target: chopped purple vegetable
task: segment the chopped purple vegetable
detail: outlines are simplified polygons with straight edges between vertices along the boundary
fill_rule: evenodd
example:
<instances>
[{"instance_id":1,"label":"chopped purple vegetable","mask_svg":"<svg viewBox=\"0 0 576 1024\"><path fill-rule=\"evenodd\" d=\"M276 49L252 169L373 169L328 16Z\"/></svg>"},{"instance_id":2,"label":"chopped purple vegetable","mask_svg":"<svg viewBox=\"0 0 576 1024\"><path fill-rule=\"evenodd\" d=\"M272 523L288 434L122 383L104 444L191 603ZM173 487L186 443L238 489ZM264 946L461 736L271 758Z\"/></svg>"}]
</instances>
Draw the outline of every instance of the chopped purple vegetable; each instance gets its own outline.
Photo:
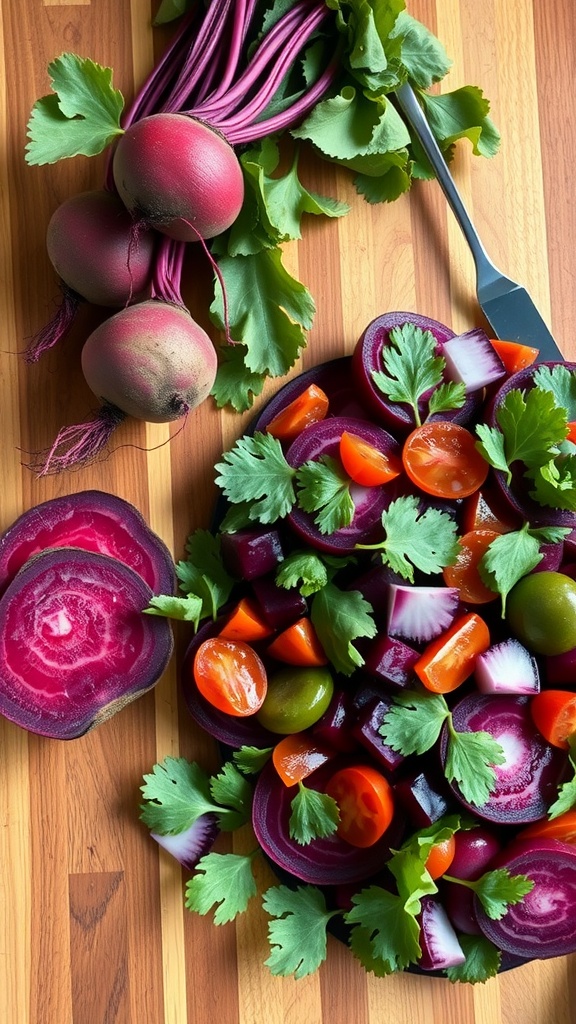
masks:
<instances>
[{"instance_id":1,"label":"chopped purple vegetable","mask_svg":"<svg viewBox=\"0 0 576 1024\"><path fill-rule=\"evenodd\" d=\"M197 865L199 860L210 851L220 831L215 814L207 813L197 818L185 831L177 834L161 835L153 832L149 833L155 841L182 865L185 870L192 871Z\"/></svg>"},{"instance_id":2,"label":"chopped purple vegetable","mask_svg":"<svg viewBox=\"0 0 576 1024\"><path fill-rule=\"evenodd\" d=\"M389 588L388 633L392 636L399 637L419 643L425 643L444 633L453 623L460 605L460 596L457 587L411 586L392 583Z\"/></svg>"},{"instance_id":3,"label":"chopped purple vegetable","mask_svg":"<svg viewBox=\"0 0 576 1024\"><path fill-rule=\"evenodd\" d=\"M502 361L492 345L488 336L481 328L475 328L444 342L442 349L442 354L446 362L445 376L450 380L463 383L468 393L495 383L506 376L506 370Z\"/></svg>"},{"instance_id":4,"label":"chopped purple vegetable","mask_svg":"<svg viewBox=\"0 0 576 1024\"><path fill-rule=\"evenodd\" d=\"M509 638L492 646L477 658L474 672L477 688L481 693L531 695L538 693L540 689L540 675L536 659L516 638Z\"/></svg>"},{"instance_id":5,"label":"chopped purple vegetable","mask_svg":"<svg viewBox=\"0 0 576 1024\"><path fill-rule=\"evenodd\" d=\"M421 903L421 912L419 916L420 930L419 940L422 952L418 962L420 969L428 971L443 969L464 963L466 958L447 914L441 902L430 896L423 896Z\"/></svg>"}]
</instances>

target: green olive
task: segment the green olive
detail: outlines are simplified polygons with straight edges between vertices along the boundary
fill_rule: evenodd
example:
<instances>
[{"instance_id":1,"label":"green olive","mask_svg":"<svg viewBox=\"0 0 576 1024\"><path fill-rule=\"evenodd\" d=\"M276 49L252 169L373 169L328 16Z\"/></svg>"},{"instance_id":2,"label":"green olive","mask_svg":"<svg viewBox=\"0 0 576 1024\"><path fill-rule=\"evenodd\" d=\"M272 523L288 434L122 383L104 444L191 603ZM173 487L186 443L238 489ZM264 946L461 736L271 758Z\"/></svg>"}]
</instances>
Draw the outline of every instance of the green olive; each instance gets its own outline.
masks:
<instances>
[{"instance_id":1,"label":"green olive","mask_svg":"<svg viewBox=\"0 0 576 1024\"><path fill-rule=\"evenodd\" d=\"M334 685L330 671L324 667L288 667L279 670L269 677L266 697L256 716L260 723L271 732L286 735L302 731L315 723L327 709L333 694Z\"/></svg>"},{"instance_id":2,"label":"green olive","mask_svg":"<svg viewBox=\"0 0 576 1024\"><path fill-rule=\"evenodd\" d=\"M507 599L507 619L513 634L534 653L545 655L555 655L564 653L576 647L576 581L561 573L552 571L541 571L524 576L513 588Z\"/></svg>"}]
</instances>

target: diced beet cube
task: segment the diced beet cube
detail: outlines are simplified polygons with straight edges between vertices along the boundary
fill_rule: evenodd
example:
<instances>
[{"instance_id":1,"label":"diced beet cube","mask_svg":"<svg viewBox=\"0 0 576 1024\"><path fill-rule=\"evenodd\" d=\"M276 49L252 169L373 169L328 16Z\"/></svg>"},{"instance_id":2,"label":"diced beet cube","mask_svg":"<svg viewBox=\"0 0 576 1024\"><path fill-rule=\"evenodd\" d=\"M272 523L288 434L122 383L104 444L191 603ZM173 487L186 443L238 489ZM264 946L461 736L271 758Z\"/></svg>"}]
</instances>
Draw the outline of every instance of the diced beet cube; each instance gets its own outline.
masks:
<instances>
[{"instance_id":1,"label":"diced beet cube","mask_svg":"<svg viewBox=\"0 0 576 1024\"><path fill-rule=\"evenodd\" d=\"M311 730L315 740L325 743L334 749L343 752L350 752L356 748L358 744L352 732L356 720L356 716L350 692L343 689L336 689L334 693L329 707L319 720L313 725Z\"/></svg>"},{"instance_id":2,"label":"diced beet cube","mask_svg":"<svg viewBox=\"0 0 576 1024\"><path fill-rule=\"evenodd\" d=\"M564 653L545 657L545 673L548 684L576 689L576 647Z\"/></svg>"},{"instance_id":3,"label":"diced beet cube","mask_svg":"<svg viewBox=\"0 0 576 1024\"><path fill-rule=\"evenodd\" d=\"M414 665L420 656L419 652L415 650L398 639L384 634L379 634L371 643L366 653L364 669L383 683L390 685L396 689L404 688L410 684L413 679L413 671Z\"/></svg>"},{"instance_id":4,"label":"diced beet cube","mask_svg":"<svg viewBox=\"0 0 576 1024\"><path fill-rule=\"evenodd\" d=\"M375 621L383 625L386 623L388 614L389 594L389 584L394 583L402 583L402 578L385 565L379 565L370 569L354 580L350 585L349 590L358 590L373 609Z\"/></svg>"},{"instance_id":5,"label":"diced beet cube","mask_svg":"<svg viewBox=\"0 0 576 1024\"><path fill-rule=\"evenodd\" d=\"M437 778L433 772L418 768L408 775L396 781L393 787L397 798L414 827L421 828L430 826L450 810L451 800L441 780Z\"/></svg>"},{"instance_id":6,"label":"diced beet cube","mask_svg":"<svg viewBox=\"0 0 576 1024\"><path fill-rule=\"evenodd\" d=\"M228 571L231 575L244 580L251 580L272 572L283 559L283 552L280 537L278 531L274 529L253 528L249 527L233 533L225 533L221 535L221 552L224 563Z\"/></svg>"},{"instance_id":7,"label":"diced beet cube","mask_svg":"<svg viewBox=\"0 0 576 1024\"><path fill-rule=\"evenodd\" d=\"M278 630L285 628L307 613L307 605L305 599L296 588L287 589L277 585L273 575L264 575L252 580L252 590L261 608L265 620L273 629Z\"/></svg>"},{"instance_id":8,"label":"diced beet cube","mask_svg":"<svg viewBox=\"0 0 576 1024\"><path fill-rule=\"evenodd\" d=\"M356 723L353 729L353 734L358 741L372 756L378 763L389 772L395 772L405 760L405 756L384 743L379 731L382 725L384 717L393 705L392 699L384 697L375 697L365 704L359 712Z\"/></svg>"}]
</instances>

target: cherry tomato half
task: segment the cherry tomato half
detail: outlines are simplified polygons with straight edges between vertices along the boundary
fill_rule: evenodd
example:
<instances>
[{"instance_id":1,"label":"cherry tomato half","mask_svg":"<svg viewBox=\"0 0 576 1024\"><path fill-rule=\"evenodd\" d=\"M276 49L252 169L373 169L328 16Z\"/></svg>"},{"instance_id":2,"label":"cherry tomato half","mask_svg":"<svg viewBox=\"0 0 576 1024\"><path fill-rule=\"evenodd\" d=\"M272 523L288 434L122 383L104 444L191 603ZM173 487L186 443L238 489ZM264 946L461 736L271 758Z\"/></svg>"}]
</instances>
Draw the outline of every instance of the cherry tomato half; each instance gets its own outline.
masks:
<instances>
[{"instance_id":1,"label":"cherry tomato half","mask_svg":"<svg viewBox=\"0 0 576 1024\"><path fill-rule=\"evenodd\" d=\"M434 845L431 849L425 862L425 866L432 879L436 879L442 877L448 870L454 858L456 849L456 843L455 836L453 835L448 838Z\"/></svg>"},{"instance_id":2,"label":"cherry tomato half","mask_svg":"<svg viewBox=\"0 0 576 1024\"><path fill-rule=\"evenodd\" d=\"M455 562L443 570L443 577L447 586L459 588L461 600L471 604L484 604L495 600L498 595L485 584L480 575L478 567L488 548L492 542L501 535L497 532L487 529L475 529L464 534L459 540L459 552Z\"/></svg>"},{"instance_id":3,"label":"cherry tomato half","mask_svg":"<svg viewBox=\"0 0 576 1024\"><path fill-rule=\"evenodd\" d=\"M263 662L251 646L242 641L216 637L205 640L199 647L194 658L193 669L194 680L202 696L214 707L235 717L242 717L255 714L261 707L267 692L267 675Z\"/></svg>"},{"instance_id":4,"label":"cherry tomato half","mask_svg":"<svg viewBox=\"0 0 576 1024\"><path fill-rule=\"evenodd\" d=\"M339 448L340 458L344 468L352 480L360 485L367 486L377 486L382 485L397 477L402 472L402 466L398 459L387 455L357 435L345 430L341 436Z\"/></svg>"},{"instance_id":5,"label":"cherry tomato half","mask_svg":"<svg viewBox=\"0 0 576 1024\"><path fill-rule=\"evenodd\" d=\"M518 834L517 838L521 839L528 838L540 838L555 839L572 844L576 844L576 810L570 810L554 819L543 818L531 824L525 828Z\"/></svg>"},{"instance_id":6,"label":"cherry tomato half","mask_svg":"<svg viewBox=\"0 0 576 1024\"><path fill-rule=\"evenodd\" d=\"M337 832L340 837L354 846L363 848L371 846L380 839L392 821L394 810L393 790L385 777L374 767L362 764L348 766L339 770L330 778L326 787L326 793L336 801L340 815L340 819Z\"/></svg>"},{"instance_id":7,"label":"cherry tomato half","mask_svg":"<svg viewBox=\"0 0 576 1024\"><path fill-rule=\"evenodd\" d=\"M415 672L425 687L433 692L440 693L452 692L458 687L472 674L477 657L486 651L490 645L490 635L488 627L484 621L477 613L472 612L459 617L448 630L427 645L414 667Z\"/></svg>"},{"instance_id":8,"label":"cherry tomato half","mask_svg":"<svg viewBox=\"0 0 576 1024\"><path fill-rule=\"evenodd\" d=\"M285 735L275 746L272 753L272 762L282 781L288 786L294 785L301 781L322 765L335 756L335 752L315 742L307 732Z\"/></svg>"},{"instance_id":9,"label":"cherry tomato half","mask_svg":"<svg viewBox=\"0 0 576 1024\"><path fill-rule=\"evenodd\" d=\"M309 425L323 420L328 412L329 400L324 391L315 384L311 384L287 406L279 412L267 426L265 431L282 441L292 441Z\"/></svg>"},{"instance_id":10,"label":"cherry tomato half","mask_svg":"<svg viewBox=\"0 0 576 1024\"><path fill-rule=\"evenodd\" d=\"M569 749L569 738L576 733L576 693L568 691L556 690L542 690L542 691L534 696L530 703L530 709L533 721L539 731L549 743L562 749Z\"/></svg>"},{"instance_id":11,"label":"cherry tomato half","mask_svg":"<svg viewBox=\"0 0 576 1024\"><path fill-rule=\"evenodd\" d=\"M453 499L464 498L482 486L488 474L489 466L476 447L475 437L466 428L449 421L432 421L419 426L409 434L403 446L402 459L405 470L410 480L426 493L442 498Z\"/></svg>"}]
</instances>

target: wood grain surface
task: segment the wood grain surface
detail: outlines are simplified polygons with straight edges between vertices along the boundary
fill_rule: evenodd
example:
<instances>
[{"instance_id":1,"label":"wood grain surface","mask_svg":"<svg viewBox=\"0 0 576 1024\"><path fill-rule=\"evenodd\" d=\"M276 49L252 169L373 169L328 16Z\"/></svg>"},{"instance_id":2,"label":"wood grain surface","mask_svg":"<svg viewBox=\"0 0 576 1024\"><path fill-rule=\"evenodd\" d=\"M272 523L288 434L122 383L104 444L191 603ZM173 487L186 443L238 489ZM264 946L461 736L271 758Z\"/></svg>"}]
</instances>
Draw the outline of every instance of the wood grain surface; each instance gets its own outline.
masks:
<instances>
[{"instance_id":1,"label":"wood grain surface","mask_svg":"<svg viewBox=\"0 0 576 1024\"><path fill-rule=\"evenodd\" d=\"M299 981L273 978L265 967L267 917L257 906L236 923L218 928L183 908L183 877L174 862L161 854L137 819L141 776L166 754L184 754L212 768L218 762L215 746L192 725L179 699L177 673L186 634L182 631L173 663L155 690L85 737L68 743L42 739L0 720L0 1020L15 1024L350 1024L570 1024L576 1003L576 957L530 964L480 986L453 986L442 980L405 976L379 980L367 975L338 941L330 939L328 961L315 976ZM130 96L164 46L169 33L151 33L151 0L0 0L0 354L0 528L6 528L21 511L52 496L96 486L133 501L180 559L188 532L207 524L215 495L212 468L217 455L244 427L246 419L202 406L180 431L166 427L124 423L108 460L68 475L38 479L25 467L26 454L47 447L59 425L85 419L94 401L82 380L78 356L83 339L101 314L86 308L64 343L32 367L18 354L55 308L59 289L45 252L45 231L51 211L69 194L101 184L103 161L77 158L52 167L28 168L24 161L25 127L33 101L48 91L47 62L68 49L115 68L115 84ZM487 92L503 141L499 155L490 161L472 157L468 143L459 146L453 170L493 261L530 290L567 357L576 358L576 211L573 170L576 165L576 126L572 105L576 18L574 0L412 0L408 9L441 37L454 63L444 87L476 82ZM306 223L303 240L286 248L286 263L311 288L318 311L301 367L350 352L361 330L376 314L395 309L416 310L464 330L480 323L471 257L436 184L417 184L410 195L389 206L370 207L357 197L345 172L308 160L304 173L311 187L352 202L351 214L339 221ZM189 284L190 307L205 321L205 289ZM205 271L191 264L189 280L205 280ZM238 850L251 841L242 835L235 842Z\"/></svg>"}]
</instances>

